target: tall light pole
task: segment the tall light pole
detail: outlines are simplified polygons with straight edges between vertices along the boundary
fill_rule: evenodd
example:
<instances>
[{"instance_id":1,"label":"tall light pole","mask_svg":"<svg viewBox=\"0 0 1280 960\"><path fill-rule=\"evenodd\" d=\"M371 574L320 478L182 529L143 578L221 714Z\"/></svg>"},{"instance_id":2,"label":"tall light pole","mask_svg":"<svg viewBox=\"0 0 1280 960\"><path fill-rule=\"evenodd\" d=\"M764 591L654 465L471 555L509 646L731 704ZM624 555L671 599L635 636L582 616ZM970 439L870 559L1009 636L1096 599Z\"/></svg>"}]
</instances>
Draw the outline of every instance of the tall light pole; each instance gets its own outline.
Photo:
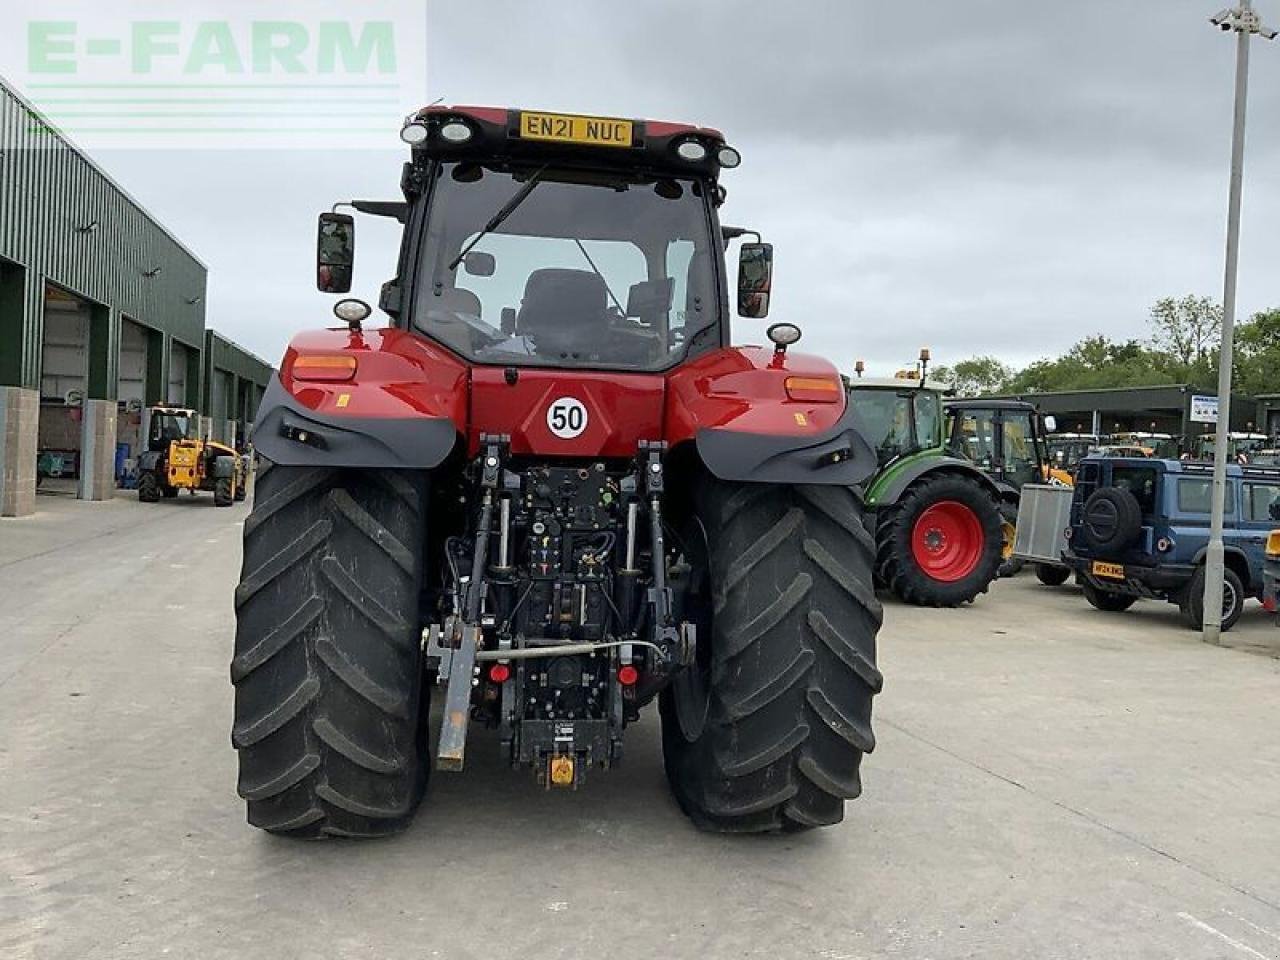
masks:
<instances>
[{"instance_id":1,"label":"tall light pole","mask_svg":"<svg viewBox=\"0 0 1280 960\"><path fill-rule=\"evenodd\" d=\"M1202 625L1204 642L1220 642L1225 558L1223 535L1226 487L1226 467L1230 416L1240 217L1250 41L1254 33L1275 40L1276 33L1264 27L1250 0L1241 0L1239 6L1224 10L1210 19L1212 23L1224 31L1236 33L1237 47L1234 114L1221 342L1219 361L1218 406L1215 440L1210 543L1207 550Z\"/></svg>"}]
</instances>

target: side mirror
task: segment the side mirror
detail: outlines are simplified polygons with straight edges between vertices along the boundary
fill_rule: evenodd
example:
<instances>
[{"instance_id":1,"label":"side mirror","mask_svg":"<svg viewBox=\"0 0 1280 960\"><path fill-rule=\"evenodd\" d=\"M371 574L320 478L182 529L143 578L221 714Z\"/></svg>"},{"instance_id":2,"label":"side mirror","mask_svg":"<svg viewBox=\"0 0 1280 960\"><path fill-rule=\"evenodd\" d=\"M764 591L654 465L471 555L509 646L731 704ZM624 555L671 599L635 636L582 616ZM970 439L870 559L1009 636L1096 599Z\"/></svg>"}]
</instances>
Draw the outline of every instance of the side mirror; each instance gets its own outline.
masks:
<instances>
[{"instance_id":1,"label":"side mirror","mask_svg":"<svg viewBox=\"0 0 1280 960\"><path fill-rule=\"evenodd\" d=\"M1048 415L1043 418L1044 427L1047 432L1056 432L1057 428L1056 418L1052 415Z\"/></svg>"},{"instance_id":2,"label":"side mirror","mask_svg":"<svg viewBox=\"0 0 1280 960\"><path fill-rule=\"evenodd\" d=\"M495 273L496 261L493 254L480 251L472 251L465 256L462 263L464 271L469 275L481 277L491 277Z\"/></svg>"},{"instance_id":3,"label":"side mirror","mask_svg":"<svg viewBox=\"0 0 1280 960\"><path fill-rule=\"evenodd\" d=\"M738 314L750 318L762 318L768 316L772 274L772 245L765 243L745 243L740 246L738 282Z\"/></svg>"},{"instance_id":4,"label":"side mirror","mask_svg":"<svg viewBox=\"0 0 1280 960\"><path fill-rule=\"evenodd\" d=\"M328 212L320 214L317 244L317 287L321 292L334 293L345 293L351 290L354 259L355 225L353 216Z\"/></svg>"}]
</instances>

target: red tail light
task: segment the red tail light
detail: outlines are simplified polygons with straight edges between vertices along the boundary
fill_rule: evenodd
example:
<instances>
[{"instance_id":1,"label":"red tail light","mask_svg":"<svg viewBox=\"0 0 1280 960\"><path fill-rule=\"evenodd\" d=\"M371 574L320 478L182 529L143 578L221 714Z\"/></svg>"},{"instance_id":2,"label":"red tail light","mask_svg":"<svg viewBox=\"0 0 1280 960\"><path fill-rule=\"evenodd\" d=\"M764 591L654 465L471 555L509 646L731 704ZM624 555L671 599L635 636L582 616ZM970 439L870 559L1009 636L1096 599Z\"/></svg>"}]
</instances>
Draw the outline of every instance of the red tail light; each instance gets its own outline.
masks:
<instances>
[{"instance_id":1,"label":"red tail light","mask_svg":"<svg viewBox=\"0 0 1280 960\"><path fill-rule=\"evenodd\" d=\"M498 662L491 665L489 672L489 679L493 682L499 684L505 683L511 677L511 667L507 664Z\"/></svg>"},{"instance_id":2,"label":"red tail light","mask_svg":"<svg viewBox=\"0 0 1280 960\"><path fill-rule=\"evenodd\" d=\"M639 673L635 666L628 664L621 666L618 670L617 675L619 683L624 686L632 686L638 681Z\"/></svg>"}]
</instances>

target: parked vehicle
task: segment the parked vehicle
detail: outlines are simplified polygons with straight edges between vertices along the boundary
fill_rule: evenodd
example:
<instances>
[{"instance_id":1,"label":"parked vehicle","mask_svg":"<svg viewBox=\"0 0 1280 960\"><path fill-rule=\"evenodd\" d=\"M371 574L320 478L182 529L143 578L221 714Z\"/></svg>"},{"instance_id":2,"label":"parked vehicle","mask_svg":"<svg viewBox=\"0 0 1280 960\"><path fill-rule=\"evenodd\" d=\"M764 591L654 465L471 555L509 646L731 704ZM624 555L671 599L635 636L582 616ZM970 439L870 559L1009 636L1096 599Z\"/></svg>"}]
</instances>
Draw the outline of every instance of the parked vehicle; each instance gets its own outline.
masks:
<instances>
[{"instance_id":1,"label":"parked vehicle","mask_svg":"<svg viewBox=\"0 0 1280 960\"><path fill-rule=\"evenodd\" d=\"M1095 434L1069 433L1050 433L1045 439L1052 471L1063 474L1068 478L1072 476L1079 461L1090 454L1100 444L1100 438Z\"/></svg>"},{"instance_id":2,"label":"parked vehicle","mask_svg":"<svg viewBox=\"0 0 1280 960\"><path fill-rule=\"evenodd\" d=\"M168 407L154 407L149 410L148 448L138 460L138 497L141 502L154 503L163 497L174 498L183 490L212 492L215 507L226 507L245 498L246 474L241 458L232 447L206 439L199 433L199 416L194 410Z\"/></svg>"},{"instance_id":3,"label":"parked vehicle","mask_svg":"<svg viewBox=\"0 0 1280 960\"><path fill-rule=\"evenodd\" d=\"M411 150L401 178L404 201L354 201L355 210L404 223L400 266L381 294L390 327L365 330L370 307L352 298L334 306L344 328L301 333L292 341L258 411L253 438L260 465L236 602L234 741L250 823L278 834L375 836L403 828L420 802L429 769L462 770L471 720L493 727L503 763L530 771L547 787L575 788L622 760L625 730L648 704L660 706L665 771L678 804L701 828L733 832L792 831L837 823L860 790L860 758L874 747L870 705L881 684L874 651L882 611L874 593L875 542L866 529L859 487L877 468L834 364L789 349L802 335L794 324L773 324L767 346L731 346L725 244L753 232L719 225L723 173L741 159L717 131L690 125L436 104L410 116L401 135ZM355 258L354 217L321 214L317 282L324 292L347 293ZM768 314L773 250L756 235L738 251L737 313L754 321ZM446 701L434 749L426 741L428 703L437 683Z\"/></svg>"},{"instance_id":4,"label":"parked vehicle","mask_svg":"<svg viewBox=\"0 0 1280 960\"><path fill-rule=\"evenodd\" d=\"M949 424L947 431L949 453L971 461L995 483L998 493L1002 523L1003 543L998 576L1011 576L1020 571L1025 561L1014 553L1019 499L1024 484L1045 482L1050 474L1044 427L1055 425L1051 416L1044 425L1034 405L1025 401L969 399L948 401L945 406Z\"/></svg>"},{"instance_id":5,"label":"parked vehicle","mask_svg":"<svg viewBox=\"0 0 1280 960\"><path fill-rule=\"evenodd\" d=\"M1166 459L1178 459L1181 452L1181 438L1166 433L1154 432L1132 431L1113 434L1108 437L1108 444L1114 448L1127 447L1140 449L1141 453L1136 455Z\"/></svg>"},{"instance_id":6,"label":"parked vehicle","mask_svg":"<svg viewBox=\"0 0 1280 960\"><path fill-rule=\"evenodd\" d=\"M1280 529L1271 531L1266 544L1264 566L1264 579L1263 602L1265 609L1275 614L1280 606L1280 558ZM1280 618L1276 622L1280 627Z\"/></svg>"},{"instance_id":7,"label":"parked vehicle","mask_svg":"<svg viewBox=\"0 0 1280 960\"><path fill-rule=\"evenodd\" d=\"M956 606L970 601L988 589L999 568L1004 540L999 505L999 491L994 482L967 459L953 455L946 447L941 387L924 386L920 379L902 376L888 379L858 378L850 382L850 402L860 417L868 440L876 452L878 471L865 485L867 506L874 511L877 580L905 602L928 606Z\"/></svg>"},{"instance_id":8,"label":"parked vehicle","mask_svg":"<svg viewBox=\"0 0 1280 960\"><path fill-rule=\"evenodd\" d=\"M1254 454L1271 446L1269 438L1265 434L1249 432L1229 432L1228 437L1228 460L1242 463L1251 461ZM1195 438L1190 459L1205 461L1213 461L1216 444L1216 436L1211 432Z\"/></svg>"},{"instance_id":9,"label":"parked vehicle","mask_svg":"<svg viewBox=\"0 0 1280 960\"><path fill-rule=\"evenodd\" d=\"M1086 598L1096 609L1122 611L1144 596L1178 603L1189 626L1201 627L1206 554L1209 537L1212 467L1207 464L1173 460L1089 457L1077 469L1066 560L1082 582ZM1227 631L1238 619L1246 597L1262 597L1264 552L1269 533L1280 519L1280 469L1234 465L1228 465L1225 529L1226 557L1222 629Z\"/></svg>"}]
</instances>

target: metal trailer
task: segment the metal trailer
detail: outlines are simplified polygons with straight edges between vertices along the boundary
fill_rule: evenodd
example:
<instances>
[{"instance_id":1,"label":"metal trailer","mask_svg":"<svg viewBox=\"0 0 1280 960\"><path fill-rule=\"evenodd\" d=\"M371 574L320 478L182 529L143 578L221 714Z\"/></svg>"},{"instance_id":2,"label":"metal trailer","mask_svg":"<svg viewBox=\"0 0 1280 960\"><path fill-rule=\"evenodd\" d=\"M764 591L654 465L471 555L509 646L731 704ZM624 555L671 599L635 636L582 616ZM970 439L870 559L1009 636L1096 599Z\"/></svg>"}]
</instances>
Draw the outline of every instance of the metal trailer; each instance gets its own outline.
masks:
<instances>
[{"instance_id":1,"label":"metal trailer","mask_svg":"<svg viewBox=\"0 0 1280 960\"><path fill-rule=\"evenodd\" d=\"M1073 489L1059 485L1041 484L1027 484L1022 487L1019 505L1013 555L1036 564L1036 575L1044 584L1055 586L1066 582L1071 575L1062 558L1066 550Z\"/></svg>"}]
</instances>

